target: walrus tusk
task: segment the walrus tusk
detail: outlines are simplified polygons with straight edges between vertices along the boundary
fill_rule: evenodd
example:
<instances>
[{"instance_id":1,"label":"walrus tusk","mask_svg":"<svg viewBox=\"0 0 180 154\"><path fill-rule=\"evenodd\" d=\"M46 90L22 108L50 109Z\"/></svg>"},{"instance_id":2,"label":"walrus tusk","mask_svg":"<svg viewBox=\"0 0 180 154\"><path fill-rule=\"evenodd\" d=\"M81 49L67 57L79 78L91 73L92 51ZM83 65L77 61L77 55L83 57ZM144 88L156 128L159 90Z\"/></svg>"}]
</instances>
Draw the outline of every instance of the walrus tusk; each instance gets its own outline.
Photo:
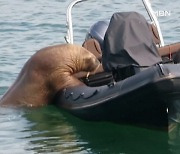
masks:
<instances>
[{"instance_id":1,"label":"walrus tusk","mask_svg":"<svg viewBox=\"0 0 180 154\"><path fill-rule=\"evenodd\" d=\"M90 74L96 74L96 72L100 66L102 64L100 63L93 72L87 72L86 78L88 78Z\"/></svg>"},{"instance_id":2,"label":"walrus tusk","mask_svg":"<svg viewBox=\"0 0 180 154\"><path fill-rule=\"evenodd\" d=\"M87 72L86 78L88 78L90 74L90 72Z\"/></svg>"}]
</instances>

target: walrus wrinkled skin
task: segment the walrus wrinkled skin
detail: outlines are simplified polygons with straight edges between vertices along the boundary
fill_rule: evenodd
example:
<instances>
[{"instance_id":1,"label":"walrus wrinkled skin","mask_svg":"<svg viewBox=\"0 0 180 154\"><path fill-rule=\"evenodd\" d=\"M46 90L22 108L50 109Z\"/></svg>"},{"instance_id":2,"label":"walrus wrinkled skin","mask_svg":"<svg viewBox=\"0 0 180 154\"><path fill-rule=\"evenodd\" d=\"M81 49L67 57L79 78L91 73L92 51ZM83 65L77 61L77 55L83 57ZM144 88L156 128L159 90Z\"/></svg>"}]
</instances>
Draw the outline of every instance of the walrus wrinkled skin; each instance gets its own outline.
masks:
<instances>
[{"instance_id":1,"label":"walrus wrinkled skin","mask_svg":"<svg viewBox=\"0 0 180 154\"><path fill-rule=\"evenodd\" d=\"M64 45L59 45L47 47L40 50L35 53L26 63L12 86L8 90L5 94L0 101L0 106L21 106L36 107L41 106L52 103L53 97L55 96L56 92L67 87L78 86L76 85L84 84L72 75L76 73L82 71L91 72L95 70L98 66L99 62L95 56L83 47L77 45L63 44Z\"/></svg>"}]
</instances>

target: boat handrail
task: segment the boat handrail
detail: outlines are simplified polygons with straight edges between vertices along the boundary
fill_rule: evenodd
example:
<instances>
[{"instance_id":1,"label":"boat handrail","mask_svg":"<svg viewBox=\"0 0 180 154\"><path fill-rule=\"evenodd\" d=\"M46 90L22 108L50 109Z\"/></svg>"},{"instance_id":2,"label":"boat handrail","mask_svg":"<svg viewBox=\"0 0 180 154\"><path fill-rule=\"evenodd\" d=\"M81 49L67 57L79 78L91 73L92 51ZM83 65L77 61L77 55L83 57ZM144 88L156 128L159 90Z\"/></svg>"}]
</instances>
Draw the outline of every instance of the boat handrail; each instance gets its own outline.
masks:
<instances>
[{"instance_id":1,"label":"boat handrail","mask_svg":"<svg viewBox=\"0 0 180 154\"><path fill-rule=\"evenodd\" d=\"M72 10L73 6L80 2L84 1L88 1L86 0L73 0L68 6L66 14L67 15L67 19L66 20L68 29L67 32L67 36L65 36L65 39L67 43L73 44L74 40L73 42L73 33L72 18Z\"/></svg>"},{"instance_id":2,"label":"boat handrail","mask_svg":"<svg viewBox=\"0 0 180 154\"><path fill-rule=\"evenodd\" d=\"M154 25L156 26L160 40L160 47L163 47L164 46L164 42L162 34L158 20L151 6L151 2L150 4L149 0L142 0L144 5L151 20Z\"/></svg>"},{"instance_id":3,"label":"boat handrail","mask_svg":"<svg viewBox=\"0 0 180 154\"><path fill-rule=\"evenodd\" d=\"M81 2L86 1L88 0L73 0L68 6L66 14L66 18L68 19L66 19L68 31L67 29L67 35L65 37L66 42L72 44L73 44L74 40L73 39L73 32L72 17L72 11L73 5L74 7L77 3ZM142 0L148 14L152 22L157 28L160 39L160 45L161 47L164 46L164 42L161 30L159 24L159 23L155 14L154 13L153 8L152 10L151 3L148 1L150 0Z\"/></svg>"}]
</instances>

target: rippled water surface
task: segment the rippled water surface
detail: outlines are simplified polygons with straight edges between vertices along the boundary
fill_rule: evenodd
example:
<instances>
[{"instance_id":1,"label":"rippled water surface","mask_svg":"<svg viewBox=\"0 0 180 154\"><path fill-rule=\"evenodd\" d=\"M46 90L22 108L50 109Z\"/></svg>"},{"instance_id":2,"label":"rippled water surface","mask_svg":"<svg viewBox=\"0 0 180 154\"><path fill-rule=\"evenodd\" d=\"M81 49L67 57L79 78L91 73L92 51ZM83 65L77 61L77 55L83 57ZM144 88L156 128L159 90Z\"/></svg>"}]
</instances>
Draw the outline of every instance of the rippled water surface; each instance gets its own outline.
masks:
<instances>
[{"instance_id":1,"label":"rippled water surface","mask_svg":"<svg viewBox=\"0 0 180 154\"><path fill-rule=\"evenodd\" d=\"M179 125L173 126L170 133L164 131L154 130L132 126L120 125L105 123L96 123L81 121L67 114L52 106L36 109L24 109L0 108L0 153L4 154L45 153L98 153L108 153L131 154L158 153L180 153L180 148ZM24 64L29 57L39 49L46 46L65 42L64 37L66 34L66 19L65 15L67 6L70 0L13 0L0 0L0 98L12 83L13 83ZM136 1L114 0L88 0L88 1L78 5L74 8L73 12L74 38L76 43L80 44L84 41L85 35L88 29L95 21L102 20L109 20L113 12L121 11L137 11L148 17L140 0ZM165 44L179 42L180 30L180 1L172 0L152 0L155 10L166 11L170 11L170 16L159 17L161 27L165 42Z\"/></svg>"}]
</instances>

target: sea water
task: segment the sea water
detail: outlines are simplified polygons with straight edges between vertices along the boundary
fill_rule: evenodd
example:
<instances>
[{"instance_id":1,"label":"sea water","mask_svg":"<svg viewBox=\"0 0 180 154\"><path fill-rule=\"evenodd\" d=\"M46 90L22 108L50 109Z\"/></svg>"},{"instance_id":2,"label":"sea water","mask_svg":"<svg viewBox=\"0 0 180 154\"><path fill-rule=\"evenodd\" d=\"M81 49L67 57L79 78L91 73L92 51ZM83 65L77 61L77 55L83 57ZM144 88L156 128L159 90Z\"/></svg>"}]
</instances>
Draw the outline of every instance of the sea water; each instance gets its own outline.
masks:
<instances>
[{"instance_id":1,"label":"sea water","mask_svg":"<svg viewBox=\"0 0 180 154\"><path fill-rule=\"evenodd\" d=\"M179 153L180 146L179 125L173 126L169 132L133 126L115 124L104 122L95 123L83 121L61 111L53 106L49 106L36 109L26 109L0 108L0 154L13 154L56 153L78 153L82 154L87 153L100 154L145 154L153 154ZM67 31L66 24L66 8L71 0L13 0L0 0L0 98L15 80L17 76L24 64L30 57L34 53L41 48L51 45L65 43L64 37ZM145 10L141 0L132 1L118 0L89 0L83 3L79 3L72 11L73 15L74 41L77 44L82 44L89 27L97 21L102 20L109 20L114 12L123 11L136 11L142 14L149 20L148 16ZM151 0L152 5L158 16L165 44L175 43L179 41L180 31L180 1L172 0ZM162 15L163 11L168 13Z\"/></svg>"}]
</instances>

